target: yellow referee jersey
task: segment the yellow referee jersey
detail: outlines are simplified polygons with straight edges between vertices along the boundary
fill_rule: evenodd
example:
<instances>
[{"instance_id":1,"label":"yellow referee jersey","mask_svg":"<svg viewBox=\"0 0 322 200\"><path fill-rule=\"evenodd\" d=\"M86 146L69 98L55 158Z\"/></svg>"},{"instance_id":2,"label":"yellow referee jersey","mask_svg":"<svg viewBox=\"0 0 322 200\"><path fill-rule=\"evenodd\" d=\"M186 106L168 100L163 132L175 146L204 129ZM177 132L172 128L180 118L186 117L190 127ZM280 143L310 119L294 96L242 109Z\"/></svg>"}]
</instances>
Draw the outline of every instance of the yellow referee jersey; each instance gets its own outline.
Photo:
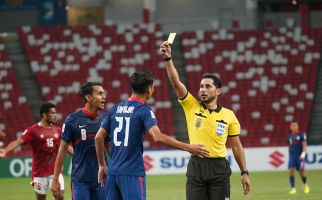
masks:
<instances>
[{"instance_id":1,"label":"yellow referee jersey","mask_svg":"<svg viewBox=\"0 0 322 200\"><path fill-rule=\"evenodd\" d=\"M188 130L189 138L191 144L203 144L210 153L210 158L226 157L227 153L225 144L228 136L238 136L240 133L240 126L239 122L234 113L230 110L220 106L218 106L216 110L212 111L206 108L194 97L190 93L189 92L186 97L179 101L183 108L185 113Z\"/></svg>"}]
</instances>

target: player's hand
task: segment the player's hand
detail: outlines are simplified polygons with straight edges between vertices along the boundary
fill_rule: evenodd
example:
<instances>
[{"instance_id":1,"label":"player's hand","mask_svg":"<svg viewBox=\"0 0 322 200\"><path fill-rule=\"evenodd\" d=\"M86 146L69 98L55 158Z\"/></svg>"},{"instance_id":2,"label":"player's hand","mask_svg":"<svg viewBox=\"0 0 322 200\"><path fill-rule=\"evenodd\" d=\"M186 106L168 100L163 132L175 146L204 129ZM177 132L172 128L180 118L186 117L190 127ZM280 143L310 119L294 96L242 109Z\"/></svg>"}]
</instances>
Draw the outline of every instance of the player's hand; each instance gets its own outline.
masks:
<instances>
[{"instance_id":1,"label":"player's hand","mask_svg":"<svg viewBox=\"0 0 322 200\"><path fill-rule=\"evenodd\" d=\"M0 157L4 158L7 157L7 151L6 153L5 149L0 149Z\"/></svg>"},{"instance_id":2,"label":"player's hand","mask_svg":"<svg viewBox=\"0 0 322 200\"><path fill-rule=\"evenodd\" d=\"M245 195L247 195L250 191L250 180L248 175L242 175L242 180L241 180L243 188L244 194Z\"/></svg>"},{"instance_id":3,"label":"player's hand","mask_svg":"<svg viewBox=\"0 0 322 200\"><path fill-rule=\"evenodd\" d=\"M52 192L54 196L59 196L60 192L60 184L58 180L59 179L55 179L55 177L52 182L51 189Z\"/></svg>"},{"instance_id":4,"label":"player's hand","mask_svg":"<svg viewBox=\"0 0 322 200\"><path fill-rule=\"evenodd\" d=\"M209 151L204 148L204 145L198 144L189 144L188 152L189 152L193 155L199 156L202 157L209 157Z\"/></svg>"},{"instance_id":5,"label":"player's hand","mask_svg":"<svg viewBox=\"0 0 322 200\"><path fill-rule=\"evenodd\" d=\"M105 166L99 166L98 175L98 183L103 187L105 185L107 173L107 167Z\"/></svg>"},{"instance_id":6,"label":"player's hand","mask_svg":"<svg viewBox=\"0 0 322 200\"><path fill-rule=\"evenodd\" d=\"M306 153L304 152L302 152L300 156L300 160L304 161L305 159Z\"/></svg>"},{"instance_id":7,"label":"player's hand","mask_svg":"<svg viewBox=\"0 0 322 200\"><path fill-rule=\"evenodd\" d=\"M160 46L160 52L162 53L163 57L171 57L171 49L170 44L166 41L164 41Z\"/></svg>"}]
</instances>

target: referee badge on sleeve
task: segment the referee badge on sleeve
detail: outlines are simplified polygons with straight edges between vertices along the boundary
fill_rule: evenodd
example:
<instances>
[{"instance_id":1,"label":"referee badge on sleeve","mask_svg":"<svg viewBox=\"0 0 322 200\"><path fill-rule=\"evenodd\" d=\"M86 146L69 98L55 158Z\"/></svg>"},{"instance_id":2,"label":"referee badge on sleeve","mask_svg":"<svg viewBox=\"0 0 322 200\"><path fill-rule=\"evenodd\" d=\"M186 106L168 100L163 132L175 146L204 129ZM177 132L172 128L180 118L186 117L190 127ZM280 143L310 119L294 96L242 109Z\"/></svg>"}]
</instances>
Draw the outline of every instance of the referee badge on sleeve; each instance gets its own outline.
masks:
<instances>
[{"instance_id":1,"label":"referee badge on sleeve","mask_svg":"<svg viewBox=\"0 0 322 200\"><path fill-rule=\"evenodd\" d=\"M223 121L218 121L217 119L216 124L216 132L218 136L220 136L224 134L227 127L227 123Z\"/></svg>"}]
</instances>

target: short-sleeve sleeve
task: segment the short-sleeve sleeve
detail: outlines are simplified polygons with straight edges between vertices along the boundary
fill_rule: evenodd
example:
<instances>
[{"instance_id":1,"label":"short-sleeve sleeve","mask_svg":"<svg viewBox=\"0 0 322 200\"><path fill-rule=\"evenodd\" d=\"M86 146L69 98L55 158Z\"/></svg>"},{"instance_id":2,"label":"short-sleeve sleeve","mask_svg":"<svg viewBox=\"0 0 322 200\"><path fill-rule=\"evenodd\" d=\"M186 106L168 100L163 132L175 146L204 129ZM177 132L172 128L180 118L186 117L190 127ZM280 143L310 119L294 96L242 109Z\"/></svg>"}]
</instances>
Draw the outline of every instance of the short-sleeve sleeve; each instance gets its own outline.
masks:
<instances>
[{"instance_id":1,"label":"short-sleeve sleeve","mask_svg":"<svg viewBox=\"0 0 322 200\"><path fill-rule=\"evenodd\" d=\"M289 145L290 145L290 134L288 134L286 143Z\"/></svg>"},{"instance_id":2,"label":"short-sleeve sleeve","mask_svg":"<svg viewBox=\"0 0 322 200\"><path fill-rule=\"evenodd\" d=\"M145 129L145 130L149 130L152 126L157 125L157 120L155 115L152 110L148 107L144 107L143 110L144 111L139 113L142 114L141 117L144 123Z\"/></svg>"},{"instance_id":3,"label":"short-sleeve sleeve","mask_svg":"<svg viewBox=\"0 0 322 200\"><path fill-rule=\"evenodd\" d=\"M307 137L305 132L303 132L302 135L302 141L307 141Z\"/></svg>"},{"instance_id":4,"label":"short-sleeve sleeve","mask_svg":"<svg viewBox=\"0 0 322 200\"><path fill-rule=\"evenodd\" d=\"M196 104L194 103L198 103L199 104L198 100L188 92L186 96L182 99L178 99L179 102L185 111L186 112L187 112Z\"/></svg>"},{"instance_id":5,"label":"short-sleeve sleeve","mask_svg":"<svg viewBox=\"0 0 322 200\"><path fill-rule=\"evenodd\" d=\"M110 119L110 114L108 113L103 119L102 124L101 122L101 127L105 129L105 131L106 129L108 133L110 130L110 125L109 127Z\"/></svg>"},{"instance_id":6,"label":"short-sleeve sleeve","mask_svg":"<svg viewBox=\"0 0 322 200\"><path fill-rule=\"evenodd\" d=\"M115 112L117 105L114 105L114 106L110 108L108 112L105 113L101 124L101 127L105 129L109 133L111 128L110 125L113 113L115 113Z\"/></svg>"},{"instance_id":7,"label":"short-sleeve sleeve","mask_svg":"<svg viewBox=\"0 0 322 200\"><path fill-rule=\"evenodd\" d=\"M32 141L33 139L33 133L31 129L29 128L27 129L23 132L21 137L19 138L21 139L26 143L28 143Z\"/></svg>"},{"instance_id":8,"label":"short-sleeve sleeve","mask_svg":"<svg viewBox=\"0 0 322 200\"><path fill-rule=\"evenodd\" d=\"M231 112L232 116L232 120L230 125L229 126L228 135L230 136L234 136L239 135L241 130L240 125L240 124L237 118L233 112Z\"/></svg>"},{"instance_id":9,"label":"short-sleeve sleeve","mask_svg":"<svg viewBox=\"0 0 322 200\"><path fill-rule=\"evenodd\" d=\"M110 109L110 111L104 115L104 116L103 120L101 124L101 128L104 128L107 132L108 133L106 137L105 138L105 142L107 142L111 141L110 132L110 125L109 127L110 122L110 118L111 118L110 114L111 114L113 109Z\"/></svg>"},{"instance_id":10,"label":"short-sleeve sleeve","mask_svg":"<svg viewBox=\"0 0 322 200\"><path fill-rule=\"evenodd\" d=\"M63 140L67 143L68 143L72 142L73 124L73 118L70 116L68 116L65 121L62 128L62 140Z\"/></svg>"}]
</instances>

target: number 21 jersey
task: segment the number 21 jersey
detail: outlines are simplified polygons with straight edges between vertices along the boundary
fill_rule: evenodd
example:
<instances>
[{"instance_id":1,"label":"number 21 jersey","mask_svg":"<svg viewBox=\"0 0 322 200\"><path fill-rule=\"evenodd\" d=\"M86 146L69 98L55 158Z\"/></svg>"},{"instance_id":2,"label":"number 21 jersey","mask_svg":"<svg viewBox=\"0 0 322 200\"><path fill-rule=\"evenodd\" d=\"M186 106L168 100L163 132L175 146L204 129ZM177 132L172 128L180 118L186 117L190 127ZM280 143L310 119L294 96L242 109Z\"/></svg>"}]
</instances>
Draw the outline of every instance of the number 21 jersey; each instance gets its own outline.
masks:
<instances>
[{"instance_id":1,"label":"number 21 jersey","mask_svg":"<svg viewBox=\"0 0 322 200\"><path fill-rule=\"evenodd\" d=\"M144 135L152 126L158 124L154 114L149 106L145 105L141 100L132 98L121 102L113 106L109 111L103 122L101 127L107 130L108 136L107 136L111 141L111 155L108 167L108 175L142 176L145 176L143 157L143 147Z\"/></svg>"}]
</instances>

